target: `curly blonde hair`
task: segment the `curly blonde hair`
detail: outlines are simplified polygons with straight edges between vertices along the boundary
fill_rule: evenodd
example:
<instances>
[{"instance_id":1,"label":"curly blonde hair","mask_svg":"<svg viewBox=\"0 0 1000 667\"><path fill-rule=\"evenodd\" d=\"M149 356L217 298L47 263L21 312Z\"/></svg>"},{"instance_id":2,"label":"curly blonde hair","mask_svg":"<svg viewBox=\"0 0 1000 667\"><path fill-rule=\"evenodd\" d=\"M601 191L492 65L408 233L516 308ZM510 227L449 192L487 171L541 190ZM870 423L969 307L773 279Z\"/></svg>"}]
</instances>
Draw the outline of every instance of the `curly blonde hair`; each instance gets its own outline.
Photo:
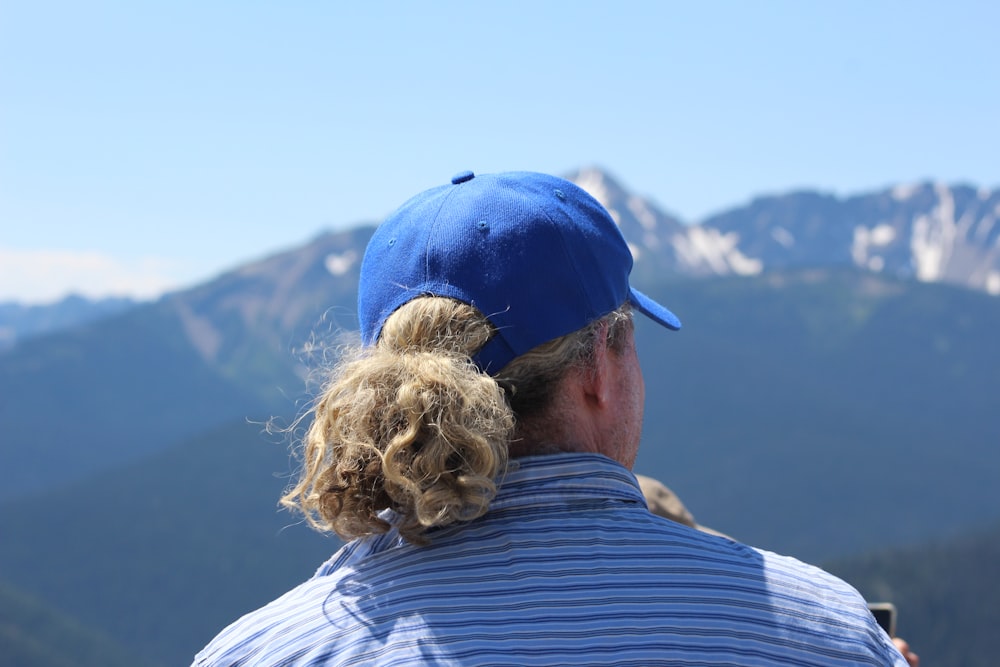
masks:
<instances>
[{"instance_id":1,"label":"curly blonde hair","mask_svg":"<svg viewBox=\"0 0 1000 667\"><path fill-rule=\"evenodd\" d=\"M391 509L399 519L392 521L402 537L417 544L425 542L426 529L471 520L485 514L508 464L508 446L515 433L515 414L529 416L544 410L552 389L570 367L586 358L601 322L630 320L627 306L581 330L545 344L511 362L495 379L476 367L471 358L495 333L493 325L474 307L449 298L427 296L409 301L386 320L376 345L355 350L335 367L311 413L314 418L301 443L302 471L298 482L281 497L282 505L302 512L310 525L321 531L331 530L345 540L386 532L391 527L383 512ZM621 327L609 327L608 340L614 342Z\"/></svg>"}]
</instances>

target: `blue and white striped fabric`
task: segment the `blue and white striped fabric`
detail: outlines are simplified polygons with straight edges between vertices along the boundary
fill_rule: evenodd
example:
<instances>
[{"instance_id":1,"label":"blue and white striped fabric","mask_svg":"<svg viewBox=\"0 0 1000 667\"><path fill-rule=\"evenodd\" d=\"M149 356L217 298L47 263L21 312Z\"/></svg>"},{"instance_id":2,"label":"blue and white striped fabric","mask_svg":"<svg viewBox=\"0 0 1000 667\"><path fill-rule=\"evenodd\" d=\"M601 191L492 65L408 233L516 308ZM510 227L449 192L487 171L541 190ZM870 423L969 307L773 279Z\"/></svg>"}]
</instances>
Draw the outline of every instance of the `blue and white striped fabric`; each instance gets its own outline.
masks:
<instances>
[{"instance_id":1,"label":"blue and white striped fabric","mask_svg":"<svg viewBox=\"0 0 1000 667\"><path fill-rule=\"evenodd\" d=\"M519 459L520 467L508 475L487 515L473 522L434 531L429 546L412 547L393 533L348 544L306 582L265 607L247 615L228 627L195 658L195 666L444 665L532 666L777 665L821 667L906 664L872 618L859 594L845 583L811 566L676 524L649 513L633 476L624 468L599 454L562 454Z\"/></svg>"}]
</instances>

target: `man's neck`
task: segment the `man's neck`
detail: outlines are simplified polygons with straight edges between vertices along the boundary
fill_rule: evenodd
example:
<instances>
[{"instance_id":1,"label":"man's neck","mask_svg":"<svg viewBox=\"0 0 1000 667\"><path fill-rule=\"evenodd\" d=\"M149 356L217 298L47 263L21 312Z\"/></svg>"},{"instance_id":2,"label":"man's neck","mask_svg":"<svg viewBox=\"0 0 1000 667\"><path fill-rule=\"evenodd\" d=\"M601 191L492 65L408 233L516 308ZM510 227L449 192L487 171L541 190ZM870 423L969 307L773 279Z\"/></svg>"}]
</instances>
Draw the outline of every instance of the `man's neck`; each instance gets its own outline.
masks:
<instances>
[{"instance_id":1,"label":"man's neck","mask_svg":"<svg viewBox=\"0 0 1000 667\"><path fill-rule=\"evenodd\" d=\"M509 457L513 459L527 456L544 455L563 453L577 452L581 449L567 443L535 442L523 439L513 440L509 445Z\"/></svg>"}]
</instances>

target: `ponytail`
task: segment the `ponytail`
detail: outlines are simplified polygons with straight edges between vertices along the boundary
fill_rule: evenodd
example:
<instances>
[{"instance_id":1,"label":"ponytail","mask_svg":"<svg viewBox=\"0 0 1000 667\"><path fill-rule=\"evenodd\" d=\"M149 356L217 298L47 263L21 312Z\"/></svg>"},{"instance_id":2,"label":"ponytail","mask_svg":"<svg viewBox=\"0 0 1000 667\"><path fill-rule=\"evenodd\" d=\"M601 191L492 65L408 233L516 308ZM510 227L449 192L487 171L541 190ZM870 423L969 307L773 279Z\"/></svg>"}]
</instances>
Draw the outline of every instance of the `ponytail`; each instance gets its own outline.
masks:
<instances>
[{"instance_id":1,"label":"ponytail","mask_svg":"<svg viewBox=\"0 0 1000 667\"><path fill-rule=\"evenodd\" d=\"M390 509L400 518L393 522L403 537L417 543L428 528L474 519L485 513L496 492L496 479L506 470L508 445L514 428L514 416L498 383L474 365L471 358L493 334L493 327L476 308L448 298L424 297L408 302L387 319L377 344L360 350L338 365L312 411L313 419L302 444L302 472L299 482L281 498L282 505L302 511L310 525L321 530L331 530L345 540L385 532L391 525L381 513Z\"/></svg>"}]
</instances>

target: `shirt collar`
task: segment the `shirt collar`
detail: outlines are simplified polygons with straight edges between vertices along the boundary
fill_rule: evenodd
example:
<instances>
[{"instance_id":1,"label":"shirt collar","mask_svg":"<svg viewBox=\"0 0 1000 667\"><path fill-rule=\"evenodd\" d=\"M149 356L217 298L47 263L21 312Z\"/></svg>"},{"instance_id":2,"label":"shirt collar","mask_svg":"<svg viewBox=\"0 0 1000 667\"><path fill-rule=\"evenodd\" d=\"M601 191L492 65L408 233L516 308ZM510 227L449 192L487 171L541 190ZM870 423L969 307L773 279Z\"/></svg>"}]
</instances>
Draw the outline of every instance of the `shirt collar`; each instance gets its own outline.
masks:
<instances>
[{"instance_id":1,"label":"shirt collar","mask_svg":"<svg viewBox=\"0 0 1000 667\"><path fill-rule=\"evenodd\" d=\"M563 503L579 500L591 500L602 497L647 506L635 476L622 465L603 455L587 453L561 453L557 454L523 457L513 460L511 468L499 482L499 491L490 505L491 511L516 506Z\"/></svg>"},{"instance_id":2,"label":"shirt collar","mask_svg":"<svg viewBox=\"0 0 1000 667\"><path fill-rule=\"evenodd\" d=\"M622 465L603 455L587 453L560 453L517 458L512 461L508 473L499 480L499 490L489 507L489 513L497 510L566 505L575 502L590 502L602 498L646 508L647 504L634 475ZM342 567L388 549L407 546L395 530L384 534L350 542L319 568L313 578L327 575ZM396 522L392 511L386 510L380 516L392 523ZM462 528L460 523L431 530L453 530Z\"/></svg>"}]
</instances>

